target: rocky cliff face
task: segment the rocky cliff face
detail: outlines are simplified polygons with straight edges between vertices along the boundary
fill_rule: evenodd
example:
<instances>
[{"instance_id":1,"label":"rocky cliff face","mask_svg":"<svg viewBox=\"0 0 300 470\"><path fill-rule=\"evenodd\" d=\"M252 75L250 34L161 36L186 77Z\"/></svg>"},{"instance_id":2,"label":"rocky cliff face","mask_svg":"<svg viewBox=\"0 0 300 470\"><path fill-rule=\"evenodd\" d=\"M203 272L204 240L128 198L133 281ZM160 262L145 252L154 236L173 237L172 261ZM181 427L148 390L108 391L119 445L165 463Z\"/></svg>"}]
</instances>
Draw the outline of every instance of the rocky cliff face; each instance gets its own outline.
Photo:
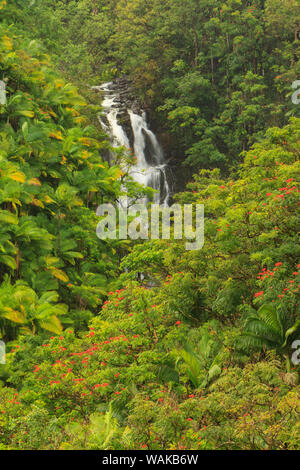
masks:
<instances>
[{"instance_id":1,"label":"rocky cliff face","mask_svg":"<svg viewBox=\"0 0 300 470\"><path fill-rule=\"evenodd\" d=\"M128 78L118 78L109 84L109 88L112 94L116 96L116 98L113 106L118 110L117 118L119 123L122 127L127 135L130 143L130 147L133 147L133 143L134 139L128 109L130 109L135 113L141 115L143 112L142 106L136 95L135 95L133 90L132 83ZM109 127L105 114L102 117L103 122ZM94 87L95 92L103 92L99 87Z\"/></svg>"},{"instance_id":2,"label":"rocky cliff face","mask_svg":"<svg viewBox=\"0 0 300 470\"><path fill-rule=\"evenodd\" d=\"M168 165L162 148L155 134L151 129L147 121L147 117L139 101L133 92L132 84L127 78L121 78L112 82L106 83L98 87L93 87L94 90L101 92L102 104L103 111L99 117L102 126L110 136L111 142L114 147L123 147L131 150L131 154L135 157L129 171L134 180L143 186L153 188L155 191L153 200L166 206L170 203L172 192L172 187L170 175L170 169ZM112 159L112 154L109 154L108 160Z\"/></svg>"},{"instance_id":3,"label":"rocky cliff face","mask_svg":"<svg viewBox=\"0 0 300 470\"><path fill-rule=\"evenodd\" d=\"M145 109L134 91L134 87L132 81L126 77L122 77L100 87L93 87L94 91L101 93L103 99L106 95L106 99L110 95L114 98L112 103L108 104L116 110L116 118L119 125L124 131L128 139L128 144L132 149L134 146L134 136L129 110L140 116L145 116ZM162 127L155 118L155 113L148 110L147 115L145 118L148 122L149 126L154 132L164 152L164 158L167 165L168 178L171 186L174 192L182 191L186 183L190 177L190 169L182 165L182 156L179 152L176 143L172 137ZM151 146L147 145L145 147L146 160L151 164L155 164L151 159ZM107 119L107 114L102 113L101 121L108 131L111 126ZM145 132L144 137L147 141L147 136Z\"/></svg>"}]
</instances>

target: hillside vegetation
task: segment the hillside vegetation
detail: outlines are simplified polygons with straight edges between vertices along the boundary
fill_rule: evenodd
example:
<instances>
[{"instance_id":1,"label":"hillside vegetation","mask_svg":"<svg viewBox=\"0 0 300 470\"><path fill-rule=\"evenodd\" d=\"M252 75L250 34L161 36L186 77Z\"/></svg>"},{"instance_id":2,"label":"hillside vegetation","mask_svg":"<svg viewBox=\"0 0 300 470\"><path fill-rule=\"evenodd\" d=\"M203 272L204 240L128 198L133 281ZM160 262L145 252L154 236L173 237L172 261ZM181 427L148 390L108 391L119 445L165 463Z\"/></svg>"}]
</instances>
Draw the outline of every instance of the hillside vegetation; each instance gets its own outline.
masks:
<instances>
[{"instance_id":1,"label":"hillside vegetation","mask_svg":"<svg viewBox=\"0 0 300 470\"><path fill-rule=\"evenodd\" d=\"M240 152L249 149L252 144L263 136L268 127L281 126L287 123L290 116L300 116L298 107L291 103L292 83L300 77L299 59L300 53L300 6L298 0L197 0L148 0L79 0L46 0L33 2L26 0L18 8L18 14L32 35L43 39L48 51L52 52L58 65L71 81L76 81L83 90L87 83L95 85L126 73L134 81L135 89L151 113L153 122L160 133L169 133L168 152L171 157L193 169L218 167L227 174L229 169L236 168L241 161Z\"/></svg>"},{"instance_id":2,"label":"hillside vegetation","mask_svg":"<svg viewBox=\"0 0 300 470\"><path fill-rule=\"evenodd\" d=\"M0 450L74 449L213 450L300 450L300 366L294 342L300 339L299 282L299 239L300 107L290 102L291 83L299 77L298 8L295 1L225 2L205 0L176 1L65 1L21 2L0 0L0 77L7 91L0 98L0 339L6 343L7 363L0 366ZM117 163L124 150L111 148L107 137L99 128L96 117L101 108L92 103L86 85L126 73L131 76L142 99L174 138L173 146L179 145L183 161L193 165L195 174L184 190L173 197L180 204L205 204L205 243L202 250L186 251L185 240L98 240L96 206L107 201L115 204L125 192L135 199L152 192L139 187L117 164L110 166L103 159L108 149L115 152ZM30 29L30 14L36 25Z\"/></svg>"}]
</instances>

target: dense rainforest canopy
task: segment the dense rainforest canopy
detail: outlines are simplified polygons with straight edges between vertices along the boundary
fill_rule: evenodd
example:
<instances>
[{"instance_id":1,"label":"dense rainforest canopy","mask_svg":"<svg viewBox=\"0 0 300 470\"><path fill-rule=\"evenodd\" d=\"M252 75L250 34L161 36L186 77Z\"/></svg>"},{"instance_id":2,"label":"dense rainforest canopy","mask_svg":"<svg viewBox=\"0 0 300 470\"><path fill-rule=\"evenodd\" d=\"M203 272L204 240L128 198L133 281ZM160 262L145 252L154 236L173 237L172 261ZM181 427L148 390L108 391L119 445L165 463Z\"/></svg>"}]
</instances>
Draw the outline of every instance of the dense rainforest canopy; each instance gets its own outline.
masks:
<instances>
[{"instance_id":1,"label":"dense rainforest canopy","mask_svg":"<svg viewBox=\"0 0 300 470\"><path fill-rule=\"evenodd\" d=\"M0 449L117 449L169 450L180 449L267 450L300 449L300 357L295 346L300 337L299 282L299 243L300 103L294 83L300 80L300 7L297 0L164 0L60 0L0 0L0 339L6 347L6 364L0 364ZM117 203L125 193L137 200L146 195L151 199L152 190L139 186L121 164L125 149L112 147L97 118L102 109L90 87L123 76L132 81L137 97L150 114L153 125L163 140L170 159L185 170L186 187L172 197L177 204L205 204L205 245L200 251L185 251L185 240L98 240L96 208L101 203ZM104 159L108 151L116 155L113 166Z\"/></svg>"},{"instance_id":2,"label":"dense rainforest canopy","mask_svg":"<svg viewBox=\"0 0 300 470\"><path fill-rule=\"evenodd\" d=\"M26 0L28 19L30 34L43 39L48 51L52 53L60 67L70 80L76 81L82 89L89 83L93 85L123 74L130 76L141 99L150 109L157 127L166 131L171 137L169 151L173 157L197 168L212 168L219 167L224 171L236 166L241 160L240 152L247 149L262 136L268 127L281 126L292 116L299 116L299 107L294 106L289 98L293 91L291 87L293 81L299 79L300 30L299 21L299 2L295 0L184 0L102 0L57 0L32 1ZM24 9L18 8L18 14L24 19Z\"/></svg>"}]
</instances>

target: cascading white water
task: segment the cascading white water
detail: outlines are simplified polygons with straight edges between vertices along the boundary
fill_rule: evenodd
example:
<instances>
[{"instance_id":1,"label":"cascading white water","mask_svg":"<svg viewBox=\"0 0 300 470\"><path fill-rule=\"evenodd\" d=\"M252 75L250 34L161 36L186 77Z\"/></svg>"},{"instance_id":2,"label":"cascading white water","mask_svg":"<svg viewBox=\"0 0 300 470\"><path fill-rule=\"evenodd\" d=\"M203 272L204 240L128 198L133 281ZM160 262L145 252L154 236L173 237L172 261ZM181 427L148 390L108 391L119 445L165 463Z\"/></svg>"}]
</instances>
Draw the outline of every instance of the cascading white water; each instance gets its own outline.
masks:
<instances>
[{"instance_id":1,"label":"cascading white water","mask_svg":"<svg viewBox=\"0 0 300 470\"><path fill-rule=\"evenodd\" d=\"M100 121L102 126L106 132L108 132L112 139L112 143L114 147L125 146L123 147L129 148L130 144L126 134L122 127L118 123L117 116L119 112L118 104L117 100L118 96L116 94L112 93L109 87L111 84L110 82L99 87L93 87L93 89L97 89L104 92L104 99L102 103L103 111L106 116L109 126L107 126L104 120L100 116Z\"/></svg>"},{"instance_id":2,"label":"cascading white water","mask_svg":"<svg viewBox=\"0 0 300 470\"><path fill-rule=\"evenodd\" d=\"M145 112L141 115L135 114L131 109L127 109L130 119L134 141L133 148L136 159L136 163L130 167L129 173L136 182L147 187L151 187L157 191L154 197L154 202L168 205L170 198L170 189L167 177L167 168L162 149L156 137L148 127ZM104 93L104 99L102 103L104 113L106 121L100 116L101 125L104 129L111 137L113 146L118 147L123 146L128 150L130 146L129 139L125 131L118 121L118 116L121 109L120 96L116 90L110 87L114 84L111 82L98 87L92 87Z\"/></svg>"},{"instance_id":3,"label":"cascading white water","mask_svg":"<svg viewBox=\"0 0 300 470\"><path fill-rule=\"evenodd\" d=\"M5 105L7 104L6 91L6 85L4 81L0 80L0 103L1 105Z\"/></svg>"}]
</instances>

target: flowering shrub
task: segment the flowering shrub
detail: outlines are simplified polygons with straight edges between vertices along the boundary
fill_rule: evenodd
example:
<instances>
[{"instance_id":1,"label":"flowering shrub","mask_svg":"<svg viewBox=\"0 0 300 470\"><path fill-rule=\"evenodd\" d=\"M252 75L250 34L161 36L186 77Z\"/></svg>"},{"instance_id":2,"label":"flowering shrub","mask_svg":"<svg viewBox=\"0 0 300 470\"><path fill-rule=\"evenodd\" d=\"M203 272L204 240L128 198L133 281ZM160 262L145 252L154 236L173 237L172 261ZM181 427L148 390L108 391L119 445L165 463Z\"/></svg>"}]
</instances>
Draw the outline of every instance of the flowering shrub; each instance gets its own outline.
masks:
<instances>
[{"instance_id":1,"label":"flowering shrub","mask_svg":"<svg viewBox=\"0 0 300 470\"><path fill-rule=\"evenodd\" d=\"M292 342L300 337L299 290L299 247L298 243L300 120L294 118L283 129L273 128L244 155L244 160L235 173L225 179L218 169L200 171L184 192L174 196L175 202L205 204L205 245L201 251L185 251L185 240L157 240L133 243L126 241L99 241L96 236L95 208L100 201L115 201L122 193L126 182L130 198L146 194L116 167L101 161L101 151L110 147L102 135L99 140L95 129L86 125L86 104L73 87L57 76L36 43L19 37L16 27L0 24L0 68L7 85L0 109L0 336L6 342L7 364L0 366L0 449L285 449L300 449L300 396L299 365L291 366ZM185 107L173 112L173 118L190 109Z\"/></svg>"}]
</instances>

